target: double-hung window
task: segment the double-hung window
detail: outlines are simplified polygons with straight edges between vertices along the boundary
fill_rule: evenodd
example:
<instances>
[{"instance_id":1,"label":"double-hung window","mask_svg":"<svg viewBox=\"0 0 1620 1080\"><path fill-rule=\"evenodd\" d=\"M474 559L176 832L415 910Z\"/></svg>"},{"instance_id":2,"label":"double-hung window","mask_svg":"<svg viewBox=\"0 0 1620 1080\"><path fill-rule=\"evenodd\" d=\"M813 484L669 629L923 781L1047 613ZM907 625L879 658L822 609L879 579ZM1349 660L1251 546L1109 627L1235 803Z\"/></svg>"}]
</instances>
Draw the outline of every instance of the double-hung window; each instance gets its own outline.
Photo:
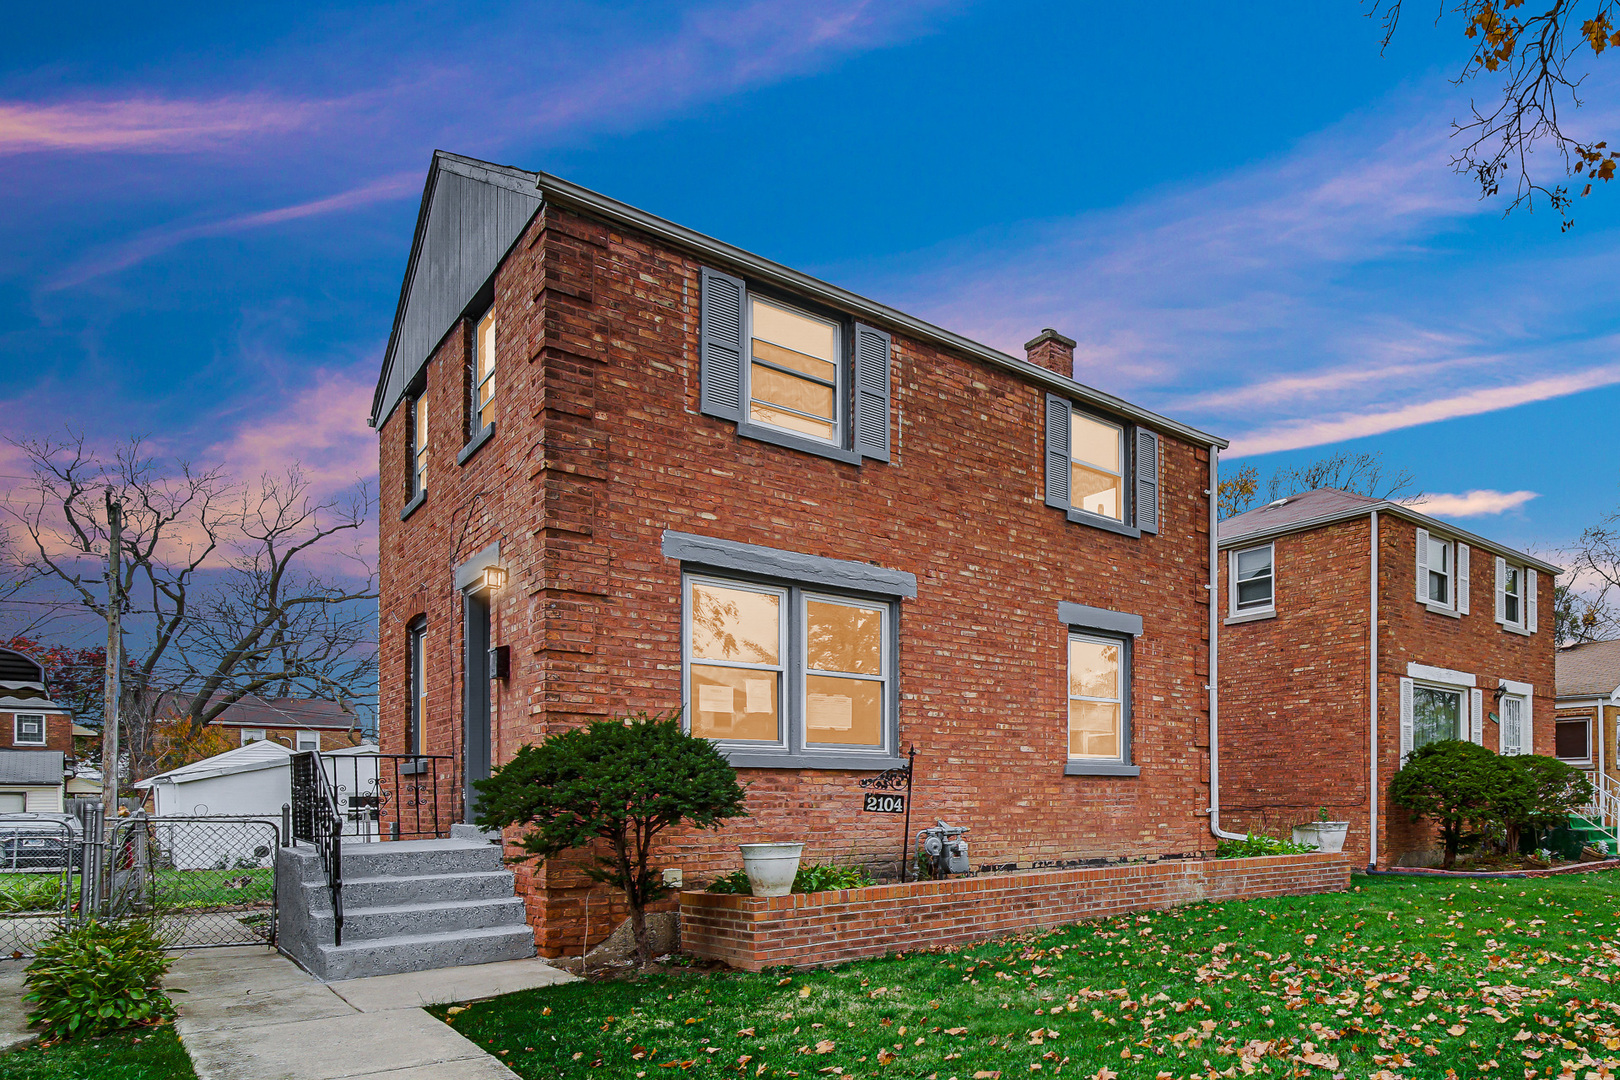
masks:
<instances>
[{"instance_id":1,"label":"double-hung window","mask_svg":"<svg viewBox=\"0 0 1620 1080\"><path fill-rule=\"evenodd\" d=\"M245 746L253 742L266 741L266 733L265 729L251 729L243 728L241 731L241 743Z\"/></svg>"},{"instance_id":2,"label":"double-hung window","mask_svg":"<svg viewBox=\"0 0 1620 1080\"><path fill-rule=\"evenodd\" d=\"M1509 563L1505 558L1497 557L1496 562L1496 622L1506 630L1524 634L1535 633L1537 618L1536 595L1539 583L1536 570Z\"/></svg>"},{"instance_id":3,"label":"double-hung window","mask_svg":"<svg viewBox=\"0 0 1620 1080\"><path fill-rule=\"evenodd\" d=\"M1229 614L1234 617L1264 614L1274 611L1274 547L1270 543L1257 547L1236 551L1231 554L1228 570L1230 583Z\"/></svg>"},{"instance_id":4,"label":"double-hung window","mask_svg":"<svg viewBox=\"0 0 1620 1080\"><path fill-rule=\"evenodd\" d=\"M15 715L14 734L14 744L43 746L46 742L45 724L46 720L44 714L30 714L20 713Z\"/></svg>"},{"instance_id":5,"label":"double-hung window","mask_svg":"<svg viewBox=\"0 0 1620 1080\"><path fill-rule=\"evenodd\" d=\"M427 717L425 659L426 621L419 618L408 626L407 631L410 696L408 718L404 750L408 754L422 754L424 725Z\"/></svg>"},{"instance_id":6,"label":"double-hung window","mask_svg":"<svg viewBox=\"0 0 1620 1080\"><path fill-rule=\"evenodd\" d=\"M428 406L425 391L410 399L411 449L409 498L415 500L425 493L427 481L428 449Z\"/></svg>"},{"instance_id":7,"label":"double-hung window","mask_svg":"<svg viewBox=\"0 0 1620 1080\"><path fill-rule=\"evenodd\" d=\"M296 732L296 750L300 752L321 750L321 742L320 733L316 731L301 731Z\"/></svg>"},{"instance_id":8,"label":"double-hung window","mask_svg":"<svg viewBox=\"0 0 1620 1080\"><path fill-rule=\"evenodd\" d=\"M1469 614L1470 549L1466 544L1449 541L1431 534L1428 530L1420 528L1415 531L1416 566L1415 571L1417 600L1433 612L1456 617Z\"/></svg>"},{"instance_id":9,"label":"double-hung window","mask_svg":"<svg viewBox=\"0 0 1620 1080\"><path fill-rule=\"evenodd\" d=\"M1590 714L1559 715L1555 722L1555 754L1560 760L1577 764L1589 764L1592 759Z\"/></svg>"},{"instance_id":10,"label":"double-hung window","mask_svg":"<svg viewBox=\"0 0 1620 1080\"><path fill-rule=\"evenodd\" d=\"M895 753L894 602L828 592L816 588L692 574L685 578L686 717L690 732L714 740L745 764L772 764L755 758L774 755L785 760L773 763L833 767L830 758L890 757Z\"/></svg>"},{"instance_id":11,"label":"double-hung window","mask_svg":"<svg viewBox=\"0 0 1620 1080\"><path fill-rule=\"evenodd\" d=\"M1048 394L1045 399L1045 504L1064 511L1069 520L1132 536L1159 532L1159 487L1161 440L1156 433L1080 409L1066 398Z\"/></svg>"},{"instance_id":12,"label":"double-hung window","mask_svg":"<svg viewBox=\"0 0 1620 1080\"><path fill-rule=\"evenodd\" d=\"M1127 639L1071 631L1068 642L1068 755L1070 762L1125 762L1127 681L1126 670Z\"/></svg>"},{"instance_id":13,"label":"double-hung window","mask_svg":"<svg viewBox=\"0 0 1620 1080\"><path fill-rule=\"evenodd\" d=\"M702 414L734 422L739 435L857 465L868 457L887 462L890 457L890 400L892 337L885 332L767 290L758 291L742 279L706 267L700 272L699 403Z\"/></svg>"},{"instance_id":14,"label":"double-hung window","mask_svg":"<svg viewBox=\"0 0 1620 1080\"><path fill-rule=\"evenodd\" d=\"M494 419L494 399L496 387L496 321L494 303L477 321L474 334L471 391L470 437L476 437L489 428Z\"/></svg>"}]
</instances>

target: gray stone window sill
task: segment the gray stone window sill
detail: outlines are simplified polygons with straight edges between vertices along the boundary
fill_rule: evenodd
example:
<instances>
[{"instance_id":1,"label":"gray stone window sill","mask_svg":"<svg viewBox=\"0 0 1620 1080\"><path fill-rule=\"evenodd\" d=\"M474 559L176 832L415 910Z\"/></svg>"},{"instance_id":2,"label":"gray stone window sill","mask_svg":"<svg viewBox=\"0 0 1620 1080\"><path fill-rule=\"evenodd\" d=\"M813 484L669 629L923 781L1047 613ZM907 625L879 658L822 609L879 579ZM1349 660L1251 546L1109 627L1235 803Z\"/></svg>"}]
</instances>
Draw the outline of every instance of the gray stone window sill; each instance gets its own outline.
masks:
<instances>
[{"instance_id":1,"label":"gray stone window sill","mask_svg":"<svg viewBox=\"0 0 1620 1080\"><path fill-rule=\"evenodd\" d=\"M1233 625L1264 620L1273 619L1278 615L1274 608L1269 610L1251 612L1229 617L1224 620L1223 625Z\"/></svg>"},{"instance_id":2,"label":"gray stone window sill","mask_svg":"<svg viewBox=\"0 0 1620 1080\"><path fill-rule=\"evenodd\" d=\"M1113 762L1094 762L1068 761L1065 766L1065 775L1074 776L1101 776L1136 777L1140 775L1140 766Z\"/></svg>"},{"instance_id":3,"label":"gray stone window sill","mask_svg":"<svg viewBox=\"0 0 1620 1080\"><path fill-rule=\"evenodd\" d=\"M418 493L405 504L399 515L399 519L403 521L413 514L425 501L426 495L425 489Z\"/></svg>"},{"instance_id":4,"label":"gray stone window sill","mask_svg":"<svg viewBox=\"0 0 1620 1080\"><path fill-rule=\"evenodd\" d=\"M755 424L745 420L737 423L737 432L740 436L820 456L840 462L859 466L863 458L858 452L767 426Z\"/></svg>"},{"instance_id":5,"label":"gray stone window sill","mask_svg":"<svg viewBox=\"0 0 1620 1080\"><path fill-rule=\"evenodd\" d=\"M473 437L456 456L457 465L463 465L486 443L493 437L496 427L495 422L492 421Z\"/></svg>"},{"instance_id":6,"label":"gray stone window sill","mask_svg":"<svg viewBox=\"0 0 1620 1080\"><path fill-rule=\"evenodd\" d=\"M904 757L880 755L837 753L794 754L742 751L720 747L721 753L734 768L880 771L906 765L908 760Z\"/></svg>"},{"instance_id":7,"label":"gray stone window sill","mask_svg":"<svg viewBox=\"0 0 1620 1080\"><path fill-rule=\"evenodd\" d=\"M1138 539L1141 535L1141 530L1133 526L1126 525L1114 519L1071 507L1067 512L1067 518L1069 522L1086 525Z\"/></svg>"},{"instance_id":8,"label":"gray stone window sill","mask_svg":"<svg viewBox=\"0 0 1620 1080\"><path fill-rule=\"evenodd\" d=\"M1460 619L1461 615L1454 607L1442 606L1431 603L1424 604L1429 612L1453 618Z\"/></svg>"}]
</instances>

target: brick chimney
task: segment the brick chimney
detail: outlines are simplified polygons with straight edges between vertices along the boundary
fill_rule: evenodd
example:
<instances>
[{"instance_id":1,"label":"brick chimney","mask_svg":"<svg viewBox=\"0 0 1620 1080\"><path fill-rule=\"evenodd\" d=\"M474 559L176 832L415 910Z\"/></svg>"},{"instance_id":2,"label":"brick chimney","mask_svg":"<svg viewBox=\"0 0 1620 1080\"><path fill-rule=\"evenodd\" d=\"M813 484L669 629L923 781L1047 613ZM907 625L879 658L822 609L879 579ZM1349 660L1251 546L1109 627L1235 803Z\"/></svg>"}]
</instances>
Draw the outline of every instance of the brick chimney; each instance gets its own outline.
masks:
<instances>
[{"instance_id":1,"label":"brick chimney","mask_svg":"<svg viewBox=\"0 0 1620 1080\"><path fill-rule=\"evenodd\" d=\"M1074 376L1074 351L1076 342L1047 327L1037 336L1025 345L1029 361L1070 378Z\"/></svg>"}]
</instances>

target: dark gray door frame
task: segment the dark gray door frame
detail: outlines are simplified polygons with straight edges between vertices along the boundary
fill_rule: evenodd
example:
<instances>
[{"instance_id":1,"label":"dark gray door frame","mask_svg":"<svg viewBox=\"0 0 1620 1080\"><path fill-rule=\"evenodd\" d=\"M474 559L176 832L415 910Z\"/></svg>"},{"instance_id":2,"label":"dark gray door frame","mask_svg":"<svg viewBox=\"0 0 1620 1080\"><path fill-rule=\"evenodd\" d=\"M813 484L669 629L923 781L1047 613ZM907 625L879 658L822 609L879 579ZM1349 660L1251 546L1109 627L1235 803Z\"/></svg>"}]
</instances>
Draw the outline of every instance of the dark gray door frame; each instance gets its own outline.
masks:
<instances>
[{"instance_id":1,"label":"dark gray door frame","mask_svg":"<svg viewBox=\"0 0 1620 1080\"><path fill-rule=\"evenodd\" d=\"M488 592L463 592L464 628L464 728L463 736L464 819L471 824L476 817L478 794L473 786L474 781L490 776L492 760L491 706L488 655L490 636L490 609Z\"/></svg>"}]
</instances>

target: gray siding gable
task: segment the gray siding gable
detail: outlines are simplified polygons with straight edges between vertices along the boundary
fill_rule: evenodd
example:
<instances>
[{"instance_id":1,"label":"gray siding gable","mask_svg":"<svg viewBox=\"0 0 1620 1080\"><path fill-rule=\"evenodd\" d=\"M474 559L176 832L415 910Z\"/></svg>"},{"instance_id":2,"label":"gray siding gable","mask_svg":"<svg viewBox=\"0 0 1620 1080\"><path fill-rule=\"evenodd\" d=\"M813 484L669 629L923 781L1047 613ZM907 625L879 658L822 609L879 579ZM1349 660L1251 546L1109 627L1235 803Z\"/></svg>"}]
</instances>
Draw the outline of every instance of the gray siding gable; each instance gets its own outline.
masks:
<instances>
[{"instance_id":1,"label":"gray siding gable","mask_svg":"<svg viewBox=\"0 0 1620 1080\"><path fill-rule=\"evenodd\" d=\"M535 173L481 162L437 151L430 167L398 307L374 398L371 423L374 428L385 422L443 339L482 291L505 256L539 210L542 200Z\"/></svg>"}]
</instances>

